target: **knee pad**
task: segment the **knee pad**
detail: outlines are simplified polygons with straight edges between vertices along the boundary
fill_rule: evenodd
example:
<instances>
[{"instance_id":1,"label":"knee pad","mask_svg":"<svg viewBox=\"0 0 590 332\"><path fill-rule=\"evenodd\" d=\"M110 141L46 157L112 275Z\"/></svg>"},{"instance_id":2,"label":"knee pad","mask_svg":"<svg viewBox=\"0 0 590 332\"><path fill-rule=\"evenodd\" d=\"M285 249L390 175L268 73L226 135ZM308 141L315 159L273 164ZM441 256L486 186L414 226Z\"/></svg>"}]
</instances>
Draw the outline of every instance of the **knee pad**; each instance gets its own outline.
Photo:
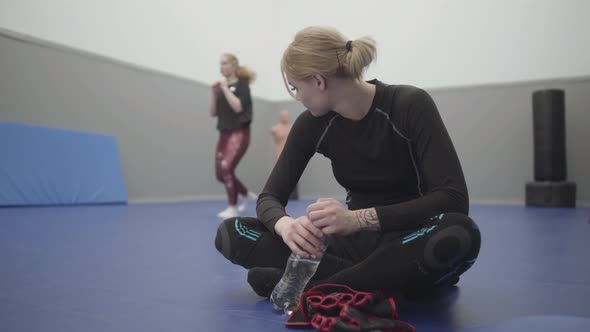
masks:
<instances>
[{"instance_id":1,"label":"knee pad","mask_svg":"<svg viewBox=\"0 0 590 332\"><path fill-rule=\"evenodd\" d=\"M246 219L256 220L253 218L231 218L222 222L218 228L215 240L215 247L222 255L235 264L242 264L242 262L253 249L262 235L261 231L257 230L248 223Z\"/></svg>"},{"instance_id":2,"label":"knee pad","mask_svg":"<svg viewBox=\"0 0 590 332\"><path fill-rule=\"evenodd\" d=\"M424 260L428 268L437 271L449 269L466 260L474 259L479 252L480 240L479 230L473 221L466 215L455 213L448 213L440 216L437 224L439 229L430 236L425 245L424 254Z\"/></svg>"},{"instance_id":3,"label":"knee pad","mask_svg":"<svg viewBox=\"0 0 590 332\"><path fill-rule=\"evenodd\" d=\"M230 237L227 225L230 220L228 219L221 223L217 230L217 234L215 240L215 247L222 255L228 259L230 259L230 255L231 243Z\"/></svg>"}]
</instances>

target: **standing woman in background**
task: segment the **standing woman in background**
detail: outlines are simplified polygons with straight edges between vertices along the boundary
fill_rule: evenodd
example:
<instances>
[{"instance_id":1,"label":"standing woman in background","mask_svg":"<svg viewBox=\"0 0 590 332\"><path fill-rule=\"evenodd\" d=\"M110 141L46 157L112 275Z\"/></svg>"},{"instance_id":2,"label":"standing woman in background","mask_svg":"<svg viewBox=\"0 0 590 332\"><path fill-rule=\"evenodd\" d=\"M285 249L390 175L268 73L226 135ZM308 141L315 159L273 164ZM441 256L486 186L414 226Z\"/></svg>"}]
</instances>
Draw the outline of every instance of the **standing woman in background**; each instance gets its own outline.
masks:
<instances>
[{"instance_id":1,"label":"standing woman in background","mask_svg":"<svg viewBox=\"0 0 590 332\"><path fill-rule=\"evenodd\" d=\"M228 198L228 207L216 215L224 219L237 216L239 211L244 210L248 199L256 199L257 195L247 189L244 185L235 175L235 169L247 150L250 142L250 126L252 119L252 103L249 85L255 80L256 74L246 67L240 66L237 57L232 54L226 53L221 56L220 63L220 71L223 78L212 85L210 112L211 116L218 116L217 128L220 134L216 150L215 161L216 179L224 184ZM236 206L239 193L243 198L243 202L240 207Z\"/></svg>"}]
</instances>

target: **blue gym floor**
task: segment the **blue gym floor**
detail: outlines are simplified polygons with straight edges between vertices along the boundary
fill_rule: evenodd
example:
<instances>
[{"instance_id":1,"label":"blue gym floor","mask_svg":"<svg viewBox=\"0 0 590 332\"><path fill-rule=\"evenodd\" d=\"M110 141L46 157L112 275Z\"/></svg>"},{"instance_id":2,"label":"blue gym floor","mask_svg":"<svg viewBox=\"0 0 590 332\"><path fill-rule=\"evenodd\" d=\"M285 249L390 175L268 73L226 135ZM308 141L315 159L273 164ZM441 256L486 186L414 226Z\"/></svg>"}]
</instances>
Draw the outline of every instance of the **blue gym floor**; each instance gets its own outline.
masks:
<instances>
[{"instance_id":1,"label":"blue gym floor","mask_svg":"<svg viewBox=\"0 0 590 332\"><path fill-rule=\"evenodd\" d=\"M284 316L273 311L269 302L256 296L245 282L246 270L227 261L215 250L213 242L219 220L214 215L225 207L224 201L203 201L199 202L118 206L92 206L0 209L0 332L175 331L284 331ZM482 234L482 249L476 265L463 276L459 284L436 298L420 303L406 303L400 314L402 319L415 325L418 331L468 331L472 332L523 331L590 331L590 209L528 208L521 206L474 205L470 215L479 224ZM300 216L311 201L292 201L287 208L290 213ZM245 215L254 215L254 207L250 206Z\"/></svg>"}]
</instances>

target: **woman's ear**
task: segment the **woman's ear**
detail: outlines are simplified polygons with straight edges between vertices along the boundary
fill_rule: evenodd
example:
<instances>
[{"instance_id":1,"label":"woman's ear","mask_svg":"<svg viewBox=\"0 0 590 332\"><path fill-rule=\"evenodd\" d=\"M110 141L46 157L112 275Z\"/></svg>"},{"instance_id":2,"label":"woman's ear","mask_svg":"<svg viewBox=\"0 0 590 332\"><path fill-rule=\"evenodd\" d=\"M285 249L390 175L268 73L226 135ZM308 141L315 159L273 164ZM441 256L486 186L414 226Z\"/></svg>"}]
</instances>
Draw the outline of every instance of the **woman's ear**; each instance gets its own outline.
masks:
<instances>
[{"instance_id":1,"label":"woman's ear","mask_svg":"<svg viewBox=\"0 0 590 332\"><path fill-rule=\"evenodd\" d=\"M314 84L322 91L326 90L327 86L327 79L323 75L317 74L313 74L312 77Z\"/></svg>"}]
</instances>

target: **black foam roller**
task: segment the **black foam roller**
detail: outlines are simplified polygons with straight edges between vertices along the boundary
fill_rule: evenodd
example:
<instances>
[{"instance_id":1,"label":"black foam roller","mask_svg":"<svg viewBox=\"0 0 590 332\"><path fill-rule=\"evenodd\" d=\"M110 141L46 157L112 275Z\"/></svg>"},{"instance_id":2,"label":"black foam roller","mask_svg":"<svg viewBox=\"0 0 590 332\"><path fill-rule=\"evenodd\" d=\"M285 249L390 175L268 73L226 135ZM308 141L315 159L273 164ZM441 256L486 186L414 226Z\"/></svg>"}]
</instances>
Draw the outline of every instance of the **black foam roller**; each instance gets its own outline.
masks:
<instances>
[{"instance_id":1,"label":"black foam roller","mask_svg":"<svg viewBox=\"0 0 590 332\"><path fill-rule=\"evenodd\" d=\"M575 207L576 203L576 183L564 181L558 182L547 182L528 182L526 185L526 205L532 206L555 207Z\"/></svg>"},{"instance_id":2,"label":"black foam roller","mask_svg":"<svg viewBox=\"0 0 590 332\"><path fill-rule=\"evenodd\" d=\"M565 111L564 94L563 90L550 89L546 90L537 91L533 93L533 112L534 146L534 172L536 181L565 181L567 176L566 170Z\"/></svg>"}]
</instances>

